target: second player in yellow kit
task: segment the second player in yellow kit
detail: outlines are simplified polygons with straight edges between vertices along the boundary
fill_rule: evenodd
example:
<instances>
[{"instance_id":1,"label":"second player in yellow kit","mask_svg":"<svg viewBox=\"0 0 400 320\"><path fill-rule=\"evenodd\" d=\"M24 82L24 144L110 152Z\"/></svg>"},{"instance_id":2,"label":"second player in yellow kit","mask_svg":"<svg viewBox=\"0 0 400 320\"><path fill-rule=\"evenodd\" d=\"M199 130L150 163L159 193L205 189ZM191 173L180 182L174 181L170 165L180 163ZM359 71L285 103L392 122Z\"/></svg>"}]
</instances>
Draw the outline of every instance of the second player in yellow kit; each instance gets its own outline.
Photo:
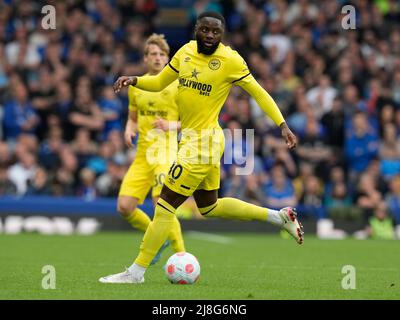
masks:
<instances>
[{"instance_id":1,"label":"second player in yellow kit","mask_svg":"<svg viewBox=\"0 0 400 320\"><path fill-rule=\"evenodd\" d=\"M137 113L138 139L135 160L126 174L122 183L119 194L121 196L134 196L138 199L138 203L142 204L150 189L152 189L152 197L158 197L161 192L162 186L171 163L175 160L177 152L177 130L169 130L164 132L162 129L154 128L154 122L161 118L171 123L178 123L178 112L175 100L177 92L177 80L162 91L157 93L144 91L130 86L128 90L129 104L129 111Z\"/></svg>"},{"instance_id":2,"label":"second player in yellow kit","mask_svg":"<svg viewBox=\"0 0 400 320\"><path fill-rule=\"evenodd\" d=\"M152 197L154 204L158 200L166 174L170 165L176 157L177 149L177 131L180 125L176 101L178 81L174 81L161 92L148 92L132 87L128 87L129 109L129 115L124 134L125 142L129 147L133 147L133 141L138 135L135 159L123 179L118 196L118 211L129 224L136 229L145 232L152 221L137 205L143 203L148 193L152 188ZM144 61L149 71L148 75L159 73L168 61L169 48L167 43L162 35L153 34L146 42L144 52ZM156 263L165 247L170 243L175 252L185 251L179 220L175 217L172 228L170 228L167 240L155 254L151 264ZM100 278L100 282L107 283L125 283L126 278L123 272L117 275L112 275Z\"/></svg>"}]
</instances>

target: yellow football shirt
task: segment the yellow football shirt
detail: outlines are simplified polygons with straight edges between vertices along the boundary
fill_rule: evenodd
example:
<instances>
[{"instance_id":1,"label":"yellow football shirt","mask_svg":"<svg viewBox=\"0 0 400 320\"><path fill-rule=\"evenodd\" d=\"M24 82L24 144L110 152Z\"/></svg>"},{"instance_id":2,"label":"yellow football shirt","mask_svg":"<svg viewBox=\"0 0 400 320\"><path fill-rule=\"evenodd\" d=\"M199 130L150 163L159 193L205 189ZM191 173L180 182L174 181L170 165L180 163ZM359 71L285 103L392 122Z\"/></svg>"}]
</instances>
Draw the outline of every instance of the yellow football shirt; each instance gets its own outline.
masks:
<instances>
[{"instance_id":1,"label":"yellow football shirt","mask_svg":"<svg viewBox=\"0 0 400 320\"><path fill-rule=\"evenodd\" d=\"M163 90L159 92L152 92L141 90L130 85L128 89L129 111L137 111L138 134L137 151L138 155L144 155L150 147L155 147L155 145L161 141L172 151L177 149L177 131L161 132L159 128L155 130L153 124L158 117L170 121L179 121L178 108L176 102L178 88L178 81L174 81ZM166 140L160 138L164 136Z\"/></svg>"},{"instance_id":2,"label":"yellow football shirt","mask_svg":"<svg viewBox=\"0 0 400 320\"><path fill-rule=\"evenodd\" d=\"M221 43L213 55L198 54L197 49L197 41L191 41L184 46L175 54L170 63L170 67L179 72L178 102L181 118L182 128L189 128L197 131L203 129L219 127L218 116L233 84L237 84L249 81L250 72L245 62L237 52L226 46Z\"/></svg>"},{"instance_id":3,"label":"yellow football shirt","mask_svg":"<svg viewBox=\"0 0 400 320\"><path fill-rule=\"evenodd\" d=\"M178 78L179 82L177 101L182 130L189 129L200 131L204 129L211 129L219 127L218 116L232 86L239 85L251 95L257 102L265 113L269 115L278 126L285 121L279 109L271 97L257 82L251 74L243 58L236 51L221 43L212 55L205 55L197 52L197 41L191 41L179 49L170 62L157 76L149 76L139 77L136 86L144 90L155 91L161 90L167 85Z\"/></svg>"}]
</instances>

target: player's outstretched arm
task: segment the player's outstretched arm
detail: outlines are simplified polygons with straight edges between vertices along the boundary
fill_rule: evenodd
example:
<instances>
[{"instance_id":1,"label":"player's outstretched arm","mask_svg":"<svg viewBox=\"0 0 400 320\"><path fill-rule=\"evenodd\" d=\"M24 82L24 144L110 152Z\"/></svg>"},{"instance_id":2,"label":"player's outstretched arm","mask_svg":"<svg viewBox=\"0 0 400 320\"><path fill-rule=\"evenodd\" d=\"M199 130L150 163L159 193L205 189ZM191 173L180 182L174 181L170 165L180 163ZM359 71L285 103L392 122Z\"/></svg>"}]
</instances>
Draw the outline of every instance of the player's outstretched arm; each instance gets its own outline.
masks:
<instances>
[{"instance_id":1,"label":"player's outstretched arm","mask_svg":"<svg viewBox=\"0 0 400 320\"><path fill-rule=\"evenodd\" d=\"M131 85L146 91L157 92L162 90L175 80L178 78L178 73L172 70L172 69L168 64L158 75L152 76L140 76L142 77L134 76L120 76L116 81L113 86L115 93L119 92L122 88Z\"/></svg>"},{"instance_id":2,"label":"player's outstretched arm","mask_svg":"<svg viewBox=\"0 0 400 320\"><path fill-rule=\"evenodd\" d=\"M246 78L246 82L238 83L241 87L245 90L253 97L264 112L274 121L276 125L280 127L283 139L284 138L289 149L294 149L297 145L297 139L290 129L286 123L280 110L277 105L273 99L259 84L251 75L250 78Z\"/></svg>"}]
</instances>

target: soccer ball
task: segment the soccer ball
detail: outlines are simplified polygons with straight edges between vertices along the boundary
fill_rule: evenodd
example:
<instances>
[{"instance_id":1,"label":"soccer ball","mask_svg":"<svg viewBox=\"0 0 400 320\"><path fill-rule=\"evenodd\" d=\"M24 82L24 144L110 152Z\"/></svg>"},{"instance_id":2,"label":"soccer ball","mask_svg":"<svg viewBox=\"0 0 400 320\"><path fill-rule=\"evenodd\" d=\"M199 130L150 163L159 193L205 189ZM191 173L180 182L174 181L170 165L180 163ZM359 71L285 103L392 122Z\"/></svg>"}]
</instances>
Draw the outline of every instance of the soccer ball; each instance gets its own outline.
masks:
<instances>
[{"instance_id":1,"label":"soccer ball","mask_svg":"<svg viewBox=\"0 0 400 320\"><path fill-rule=\"evenodd\" d=\"M191 284L195 283L198 279L200 275L200 266L197 258L193 255L187 252L178 252L170 257L165 265L165 273L169 281L174 284Z\"/></svg>"}]
</instances>

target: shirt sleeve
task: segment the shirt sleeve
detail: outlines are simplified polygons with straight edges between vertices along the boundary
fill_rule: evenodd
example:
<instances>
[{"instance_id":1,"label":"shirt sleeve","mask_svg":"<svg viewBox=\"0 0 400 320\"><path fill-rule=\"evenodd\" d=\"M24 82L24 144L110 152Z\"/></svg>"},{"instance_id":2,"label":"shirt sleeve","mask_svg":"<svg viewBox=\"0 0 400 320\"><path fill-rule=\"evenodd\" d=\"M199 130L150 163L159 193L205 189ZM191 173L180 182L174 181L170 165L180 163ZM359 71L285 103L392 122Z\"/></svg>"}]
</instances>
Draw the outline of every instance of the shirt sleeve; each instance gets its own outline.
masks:
<instances>
[{"instance_id":1,"label":"shirt sleeve","mask_svg":"<svg viewBox=\"0 0 400 320\"><path fill-rule=\"evenodd\" d=\"M178 73L173 70L168 63L158 75L154 76L142 76L137 78L137 84L134 86L143 90L153 92L157 92L161 91L165 88L171 83L178 78Z\"/></svg>"},{"instance_id":2,"label":"shirt sleeve","mask_svg":"<svg viewBox=\"0 0 400 320\"><path fill-rule=\"evenodd\" d=\"M245 79L235 82L240 86L254 98L257 103L264 112L266 114L272 119L277 126L279 126L285 121L281 112L277 105L273 99L260 85L254 78L250 73Z\"/></svg>"},{"instance_id":3,"label":"shirt sleeve","mask_svg":"<svg viewBox=\"0 0 400 320\"><path fill-rule=\"evenodd\" d=\"M245 83L249 80L247 78L251 75L250 71L244 59L235 51L233 51L230 58L230 62L228 72L228 81L233 84L240 85L241 83Z\"/></svg>"},{"instance_id":4,"label":"shirt sleeve","mask_svg":"<svg viewBox=\"0 0 400 320\"><path fill-rule=\"evenodd\" d=\"M134 93L135 89L133 86L129 86L128 91L128 103L129 111L137 111L137 106L135 97Z\"/></svg>"},{"instance_id":5,"label":"shirt sleeve","mask_svg":"<svg viewBox=\"0 0 400 320\"><path fill-rule=\"evenodd\" d=\"M172 58L168 64L169 67L178 74L180 69L180 60L182 53L182 52L184 49L184 47L181 47L175 54Z\"/></svg>"}]
</instances>

